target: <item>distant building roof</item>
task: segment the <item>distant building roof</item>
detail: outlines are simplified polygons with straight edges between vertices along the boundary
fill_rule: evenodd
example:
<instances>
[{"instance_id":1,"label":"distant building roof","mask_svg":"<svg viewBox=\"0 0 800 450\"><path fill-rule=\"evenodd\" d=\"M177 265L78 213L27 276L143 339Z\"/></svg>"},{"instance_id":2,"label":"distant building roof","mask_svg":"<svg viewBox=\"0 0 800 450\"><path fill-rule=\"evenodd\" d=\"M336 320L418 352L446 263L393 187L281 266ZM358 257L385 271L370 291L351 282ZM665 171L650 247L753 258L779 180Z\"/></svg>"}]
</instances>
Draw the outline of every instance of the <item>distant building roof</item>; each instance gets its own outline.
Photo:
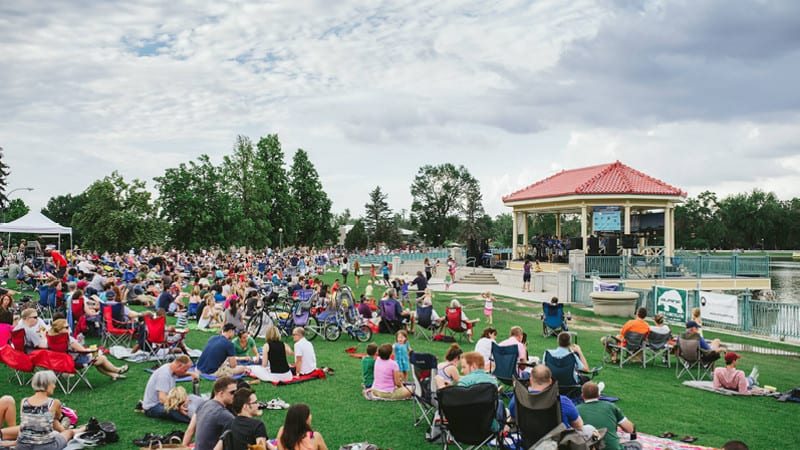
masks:
<instances>
[{"instance_id":1,"label":"distant building roof","mask_svg":"<svg viewBox=\"0 0 800 450\"><path fill-rule=\"evenodd\" d=\"M658 195L687 197L687 193L662 181L638 171L617 161L613 163L562 171L502 198L505 203L526 200L577 195L625 194L632 195Z\"/></svg>"}]
</instances>

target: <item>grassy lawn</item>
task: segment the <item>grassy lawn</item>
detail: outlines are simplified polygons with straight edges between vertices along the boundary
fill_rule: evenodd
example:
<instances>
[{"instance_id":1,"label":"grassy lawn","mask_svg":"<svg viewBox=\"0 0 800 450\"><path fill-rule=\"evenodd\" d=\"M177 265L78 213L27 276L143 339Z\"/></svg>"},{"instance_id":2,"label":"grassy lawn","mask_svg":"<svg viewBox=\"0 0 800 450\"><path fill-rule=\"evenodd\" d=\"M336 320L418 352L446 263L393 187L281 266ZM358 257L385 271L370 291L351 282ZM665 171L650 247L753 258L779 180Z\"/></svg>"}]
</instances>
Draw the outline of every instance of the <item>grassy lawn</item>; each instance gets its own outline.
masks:
<instances>
[{"instance_id":1,"label":"grassy lawn","mask_svg":"<svg viewBox=\"0 0 800 450\"><path fill-rule=\"evenodd\" d=\"M698 445L720 446L729 439L742 439L753 449L774 449L797 448L791 427L799 405L781 403L771 398L730 397L684 387L675 377L675 369L627 367L623 369L605 367L596 379L606 382L606 394L621 398L617 404L640 432L657 435L669 430L677 434L699 436ZM425 441L423 427L413 428L412 402L369 402L361 396L360 361L349 356L344 350L358 343L343 335L337 342L327 342L318 337L313 341L319 365L336 368L336 374L323 380L281 387L263 383L253 387L261 401L278 397L290 403L303 402L310 404L314 419L313 427L323 434L329 447L333 449L350 442L368 441L383 447L402 449L436 448ZM128 379L114 382L94 371L89 373L94 390L79 386L74 393L66 396L57 390L55 396L78 412L82 424L91 416L116 422L122 441L109 448L133 448L131 441L147 432L165 433L182 427L177 424L151 419L132 411L142 394L149 375L143 370L150 365L133 363ZM542 357L543 349L556 347L555 338L541 338L540 306L523 304L513 299L499 298L495 312L495 325L500 331L499 339L504 339L512 325L520 325L529 333L529 353ZM760 366L760 383L776 386L782 391L798 385L796 375L800 369L800 358L744 353L739 367L748 373L753 364ZM598 323L590 313L573 308L573 328L579 332L579 342L591 366L600 365L602 353L598 338L609 333L606 328L617 328L624 320L613 320L608 324ZM464 305L469 318L482 317L482 305L477 295L436 293L435 303L437 310L443 312L445 302L457 297ZM412 337L411 345L414 350L433 353L441 359L449 344L430 342ZM735 342L791 350L798 349L787 344L770 344L757 340L707 333L707 337L721 337L724 342ZM286 412L265 410L262 416L272 439L283 421ZM31 393L30 388L10 383L3 385L2 394L12 394L17 400ZM195 331L188 334L187 343L191 348L202 348L210 334ZM373 340L378 343L393 342L393 335L376 335ZM211 381L201 381L201 391L211 391ZM484 327L482 322L476 325L477 334ZM360 289L354 289L359 296L363 291L363 283ZM363 352L366 344L361 344L358 351ZM324 276L332 281L334 273ZM464 348L471 350L472 346L465 343ZM190 391L191 383L184 385Z\"/></svg>"}]
</instances>

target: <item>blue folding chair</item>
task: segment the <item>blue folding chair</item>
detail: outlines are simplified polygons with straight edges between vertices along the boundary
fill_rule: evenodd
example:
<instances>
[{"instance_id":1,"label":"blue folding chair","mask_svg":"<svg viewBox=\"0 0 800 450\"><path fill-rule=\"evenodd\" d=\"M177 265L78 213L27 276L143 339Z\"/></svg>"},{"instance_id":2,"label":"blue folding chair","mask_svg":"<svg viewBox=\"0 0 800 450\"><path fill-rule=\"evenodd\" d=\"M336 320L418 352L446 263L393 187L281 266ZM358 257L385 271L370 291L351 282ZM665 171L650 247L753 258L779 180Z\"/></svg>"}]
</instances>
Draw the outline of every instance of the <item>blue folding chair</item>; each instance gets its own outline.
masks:
<instances>
[{"instance_id":1,"label":"blue folding chair","mask_svg":"<svg viewBox=\"0 0 800 450\"><path fill-rule=\"evenodd\" d=\"M544 314L542 319L543 331L543 337L556 336L563 331L567 331L568 329L565 320L563 304L559 303L555 304L544 302L543 307Z\"/></svg>"},{"instance_id":2,"label":"blue folding chair","mask_svg":"<svg viewBox=\"0 0 800 450\"><path fill-rule=\"evenodd\" d=\"M504 393L510 395L513 390L514 380L519 378L518 370L519 360L519 354L517 345L504 346L500 346L496 343L492 343L492 349L491 358L494 363L494 370L493 375L509 389L504 389Z\"/></svg>"}]
</instances>

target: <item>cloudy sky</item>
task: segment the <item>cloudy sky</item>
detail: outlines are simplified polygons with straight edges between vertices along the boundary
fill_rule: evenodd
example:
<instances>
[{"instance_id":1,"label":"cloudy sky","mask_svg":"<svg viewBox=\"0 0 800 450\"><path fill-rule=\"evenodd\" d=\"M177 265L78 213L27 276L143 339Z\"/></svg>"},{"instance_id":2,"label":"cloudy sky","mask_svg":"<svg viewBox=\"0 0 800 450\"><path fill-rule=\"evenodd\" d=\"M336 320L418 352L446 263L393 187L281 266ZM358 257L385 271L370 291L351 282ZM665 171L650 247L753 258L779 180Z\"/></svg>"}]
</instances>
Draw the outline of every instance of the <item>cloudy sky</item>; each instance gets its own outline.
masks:
<instances>
[{"instance_id":1,"label":"cloudy sky","mask_svg":"<svg viewBox=\"0 0 800 450\"><path fill-rule=\"evenodd\" d=\"M618 0L477 1L369 0L220 1L42 1L0 3L0 142L11 170L8 188L33 187L33 192L14 192L38 210L54 195L82 192L91 182L119 169L125 178L151 181L167 169L206 153L216 162L230 152L237 134L257 137L278 132L289 160L298 146L309 152L337 213L347 208L360 215L369 191L380 184L394 209L410 208L409 186L421 165L448 162L465 165L481 182L486 210L493 215L506 211L500 197L561 170L617 160L696 195L706 189L724 196L757 188L775 192L782 200L800 196L800 2L760 0L654 1Z\"/></svg>"}]
</instances>

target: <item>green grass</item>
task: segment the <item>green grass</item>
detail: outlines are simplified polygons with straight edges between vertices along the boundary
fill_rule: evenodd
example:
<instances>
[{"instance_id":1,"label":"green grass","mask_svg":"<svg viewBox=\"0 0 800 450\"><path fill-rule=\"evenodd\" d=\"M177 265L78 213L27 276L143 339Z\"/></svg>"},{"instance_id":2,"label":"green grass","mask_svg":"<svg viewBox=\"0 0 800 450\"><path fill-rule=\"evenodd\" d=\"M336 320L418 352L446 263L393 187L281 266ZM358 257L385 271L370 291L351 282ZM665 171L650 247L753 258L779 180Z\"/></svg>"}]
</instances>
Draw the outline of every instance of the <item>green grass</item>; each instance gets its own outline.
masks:
<instances>
[{"instance_id":1,"label":"green grass","mask_svg":"<svg viewBox=\"0 0 800 450\"><path fill-rule=\"evenodd\" d=\"M729 439L742 439L753 449L780 449L796 447L792 426L798 405L781 403L771 398L729 397L683 387L675 377L675 369L627 367L623 369L605 367L597 378L607 384L605 393L621 398L617 404L641 432L657 435L669 430L681 436L688 434L700 437L698 445L719 447ZM343 351L357 343L344 335L338 342L327 342L319 338L313 341L319 364L336 368L336 374L324 380L280 387L264 383L253 386L260 400L279 397L288 402L304 402L310 405L314 419L314 428L323 434L329 447L333 449L350 442L368 441L385 448L404 449L437 448L424 440L424 427L413 428L412 402L368 402L361 396L360 361ZM92 416L116 422L120 431L121 442L107 448L132 448L131 441L147 432L165 433L183 427L170 422L150 419L133 412L133 407L141 397L149 375L145 372L146 364L133 364L127 380L112 382L93 370L89 377L95 388L91 391L81 385L72 395L54 394L68 405L77 410L82 423ZM499 298L494 319L502 340L512 325L521 325L530 335L529 352L540 357L545 348L555 348L555 338L541 338L540 305L518 306L516 300ZM760 383L776 386L782 391L796 386L800 359L745 353L739 367L748 372L754 363L760 367ZM600 365L602 353L598 338L608 333L585 321L592 314L573 308L574 327L579 333L579 342L591 366ZM435 303L440 313L450 298L460 298L469 317L482 317L482 305L477 294L436 293ZM449 344L430 342L411 337L411 345L414 350L433 353L442 358ZM738 342L797 351L788 344L769 344L758 340L735 337L707 332L708 337L721 337L724 342ZM274 437L284 418L286 412L265 410L263 417L270 437ZM30 394L30 388L5 383L1 393L13 395L17 400ZM201 348L210 335L200 332L190 332L186 343L193 348ZM392 335L376 335L373 340L378 343L393 342ZM210 392L212 382L201 381L201 391ZM617 327L623 320L611 320L609 326ZM485 324L481 322L476 325L479 333ZM363 352L365 344L360 344L358 350ZM335 275L329 274L324 277L331 280ZM375 296L383 290L376 287ZM363 284L356 294L363 293Z\"/></svg>"}]
</instances>

